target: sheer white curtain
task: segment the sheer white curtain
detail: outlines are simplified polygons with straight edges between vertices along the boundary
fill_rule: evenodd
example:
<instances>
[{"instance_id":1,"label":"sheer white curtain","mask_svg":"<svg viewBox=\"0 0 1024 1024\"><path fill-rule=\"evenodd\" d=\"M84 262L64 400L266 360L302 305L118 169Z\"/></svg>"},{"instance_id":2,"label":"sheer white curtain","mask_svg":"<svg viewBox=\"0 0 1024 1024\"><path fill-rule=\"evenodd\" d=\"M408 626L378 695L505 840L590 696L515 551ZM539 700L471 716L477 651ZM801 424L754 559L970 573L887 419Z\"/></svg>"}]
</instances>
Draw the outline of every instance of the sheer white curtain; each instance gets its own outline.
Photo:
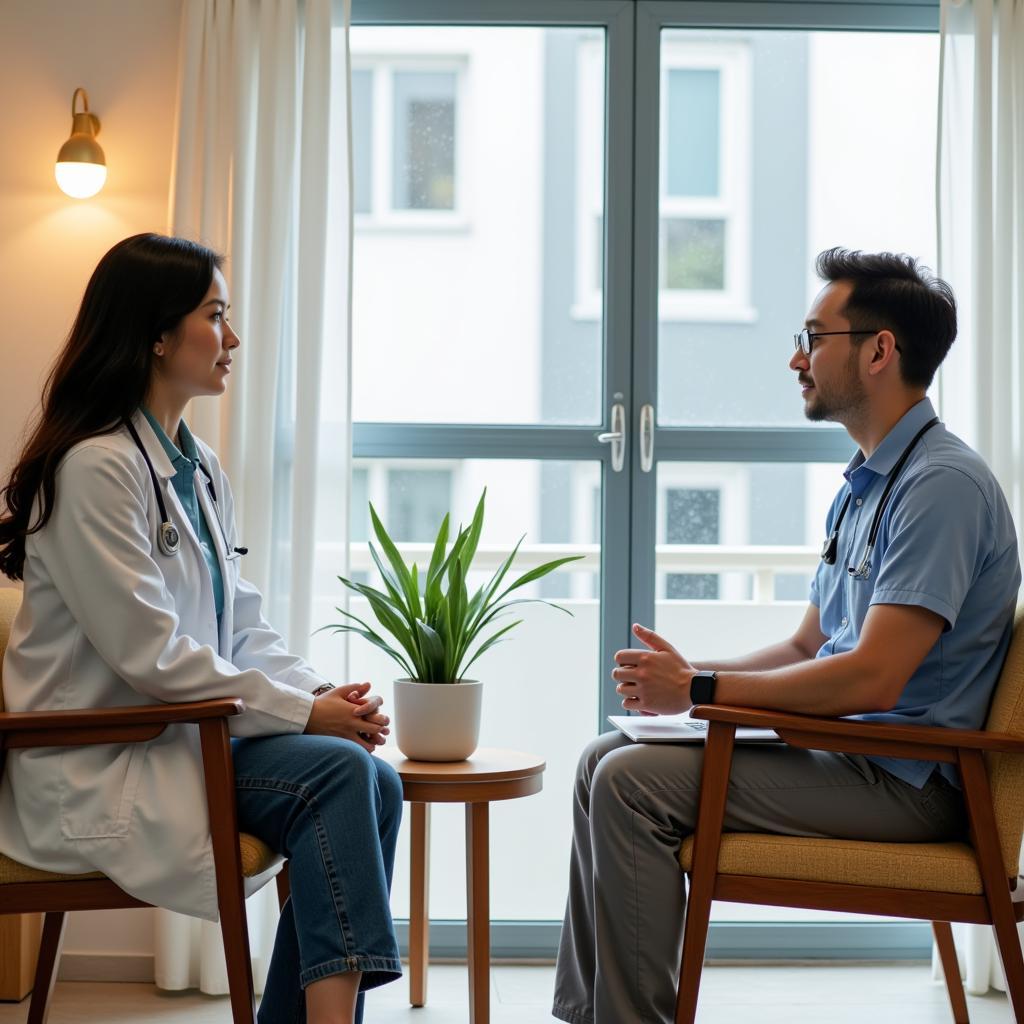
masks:
<instances>
[{"instance_id":1,"label":"sheer white curtain","mask_svg":"<svg viewBox=\"0 0 1024 1024\"><path fill-rule=\"evenodd\" d=\"M940 375L940 401L944 420L987 458L1008 497L1020 537L1024 519L1024 197L1024 0L942 0L941 72L938 175L939 273L954 286L960 305L960 332ZM954 927L968 991L979 995L992 987L1006 989L990 928L964 925Z\"/></svg>"},{"instance_id":2,"label":"sheer white curtain","mask_svg":"<svg viewBox=\"0 0 1024 1024\"><path fill-rule=\"evenodd\" d=\"M194 238L226 254L232 322L242 341L226 397L195 402L189 416L194 431L217 449L233 484L240 535L249 550L241 571L265 593L268 618L284 634L295 653L307 654L311 631L317 516L347 525L347 485L339 488L334 468L333 508L318 490L320 453L327 447L348 452L351 223L347 38L350 4L330 0L187 0L184 6L171 223L174 234ZM210 994L227 992L219 926L157 910L156 980L165 989L197 987ZM269 885L247 902L257 990L263 990L277 919L275 887ZM321 394L329 397L333 432L321 442ZM337 676L337 666L316 666L324 675Z\"/></svg>"}]
</instances>

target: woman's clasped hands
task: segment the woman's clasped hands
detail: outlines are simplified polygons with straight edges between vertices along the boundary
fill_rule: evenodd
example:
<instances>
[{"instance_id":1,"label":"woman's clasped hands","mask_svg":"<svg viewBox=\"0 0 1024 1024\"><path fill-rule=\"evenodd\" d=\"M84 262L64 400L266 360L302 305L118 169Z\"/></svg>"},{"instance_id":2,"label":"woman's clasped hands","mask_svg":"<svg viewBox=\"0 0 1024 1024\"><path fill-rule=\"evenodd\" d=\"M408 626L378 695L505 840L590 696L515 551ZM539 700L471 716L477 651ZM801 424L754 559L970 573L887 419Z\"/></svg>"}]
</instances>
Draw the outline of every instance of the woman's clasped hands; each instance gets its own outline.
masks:
<instances>
[{"instance_id":1,"label":"woman's clasped hands","mask_svg":"<svg viewBox=\"0 0 1024 1024\"><path fill-rule=\"evenodd\" d=\"M390 718L379 711L383 703L381 696L368 696L371 683L364 682L357 684L342 684L315 698L305 732L311 734L332 735L351 740L371 752L386 742L386 738L390 733Z\"/></svg>"}]
</instances>

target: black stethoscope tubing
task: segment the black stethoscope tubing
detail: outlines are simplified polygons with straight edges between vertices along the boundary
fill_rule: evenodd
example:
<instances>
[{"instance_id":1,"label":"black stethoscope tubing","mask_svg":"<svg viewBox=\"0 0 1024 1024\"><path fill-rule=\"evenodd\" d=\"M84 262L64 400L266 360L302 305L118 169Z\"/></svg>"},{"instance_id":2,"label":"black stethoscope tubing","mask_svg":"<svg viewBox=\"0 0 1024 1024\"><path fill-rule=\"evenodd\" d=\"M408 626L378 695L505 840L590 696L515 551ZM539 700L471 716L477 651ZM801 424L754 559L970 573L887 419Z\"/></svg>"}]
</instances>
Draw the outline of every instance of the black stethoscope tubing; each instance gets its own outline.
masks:
<instances>
[{"instance_id":1,"label":"black stethoscope tubing","mask_svg":"<svg viewBox=\"0 0 1024 1024\"><path fill-rule=\"evenodd\" d=\"M170 520L152 462L133 424L126 420L125 424L134 442L145 460L152 481L161 519L157 534L158 549L166 556L172 556L180 552L180 535L176 526ZM208 492L214 504L218 524L226 551L244 555L248 553L248 547L230 547L220 515L217 497L212 478L200 459L197 464L205 479Z\"/></svg>"},{"instance_id":2,"label":"black stethoscope tubing","mask_svg":"<svg viewBox=\"0 0 1024 1024\"><path fill-rule=\"evenodd\" d=\"M901 470L924 434L939 422L939 417L934 417L921 428L904 450L890 474L873 518L864 555L857 568L847 566L849 575L854 578L865 580L869 578L872 566L871 559L881 521L889 501L889 497ZM831 533L823 546L821 558L826 565L834 565L837 559L839 531L848 510L852 496L852 491L847 494Z\"/></svg>"}]
</instances>

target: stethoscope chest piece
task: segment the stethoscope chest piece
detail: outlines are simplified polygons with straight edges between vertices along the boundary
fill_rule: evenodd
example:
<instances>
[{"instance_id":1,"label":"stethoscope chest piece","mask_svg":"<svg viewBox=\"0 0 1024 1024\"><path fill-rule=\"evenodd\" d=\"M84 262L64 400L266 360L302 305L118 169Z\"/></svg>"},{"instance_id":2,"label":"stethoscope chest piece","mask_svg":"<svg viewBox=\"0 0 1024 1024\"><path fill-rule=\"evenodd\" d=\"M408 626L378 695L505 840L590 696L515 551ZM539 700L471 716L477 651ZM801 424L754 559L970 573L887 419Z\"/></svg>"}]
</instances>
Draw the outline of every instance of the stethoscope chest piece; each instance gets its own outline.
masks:
<instances>
[{"instance_id":1,"label":"stethoscope chest piece","mask_svg":"<svg viewBox=\"0 0 1024 1024\"><path fill-rule=\"evenodd\" d=\"M157 538L160 551L166 556L171 556L177 554L180 549L180 535L178 529L172 522L164 521L159 525Z\"/></svg>"},{"instance_id":2,"label":"stethoscope chest piece","mask_svg":"<svg viewBox=\"0 0 1024 1024\"><path fill-rule=\"evenodd\" d=\"M157 533L157 547L164 556L172 556L179 553L181 544L179 529L170 521L153 464L131 420L125 420L124 423L136 446L142 455L148 469L154 490L161 520ZM215 508L215 514L224 543L226 560L248 553L247 547L231 547L217 507L217 497L211 476L200 461L197 466L206 479L208 491Z\"/></svg>"}]
</instances>

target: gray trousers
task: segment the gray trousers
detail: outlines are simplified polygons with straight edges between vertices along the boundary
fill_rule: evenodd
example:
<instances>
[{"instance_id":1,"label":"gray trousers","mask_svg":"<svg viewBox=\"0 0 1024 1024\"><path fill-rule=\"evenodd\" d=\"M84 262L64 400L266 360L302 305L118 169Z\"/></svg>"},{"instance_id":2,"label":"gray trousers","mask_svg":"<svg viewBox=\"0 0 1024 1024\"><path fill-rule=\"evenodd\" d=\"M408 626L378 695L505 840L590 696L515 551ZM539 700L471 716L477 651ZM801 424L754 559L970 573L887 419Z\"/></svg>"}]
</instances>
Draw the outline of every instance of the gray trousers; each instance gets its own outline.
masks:
<instances>
[{"instance_id":1,"label":"gray trousers","mask_svg":"<svg viewBox=\"0 0 1024 1024\"><path fill-rule=\"evenodd\" d=\"M556 970L553 1015L572 1024L671 1024L674 1016L686 893L678 856L682 840L695 829L704 745L641 744L612 731L589 743L579 761L574 792L574 830L568 899ZM864 757L768 744L735 746L724 823L724 830L898 842L941 841L965 835L966 816L960 791L934 773L921 791L882 770Z\"/></svg>"}]
</instances>

